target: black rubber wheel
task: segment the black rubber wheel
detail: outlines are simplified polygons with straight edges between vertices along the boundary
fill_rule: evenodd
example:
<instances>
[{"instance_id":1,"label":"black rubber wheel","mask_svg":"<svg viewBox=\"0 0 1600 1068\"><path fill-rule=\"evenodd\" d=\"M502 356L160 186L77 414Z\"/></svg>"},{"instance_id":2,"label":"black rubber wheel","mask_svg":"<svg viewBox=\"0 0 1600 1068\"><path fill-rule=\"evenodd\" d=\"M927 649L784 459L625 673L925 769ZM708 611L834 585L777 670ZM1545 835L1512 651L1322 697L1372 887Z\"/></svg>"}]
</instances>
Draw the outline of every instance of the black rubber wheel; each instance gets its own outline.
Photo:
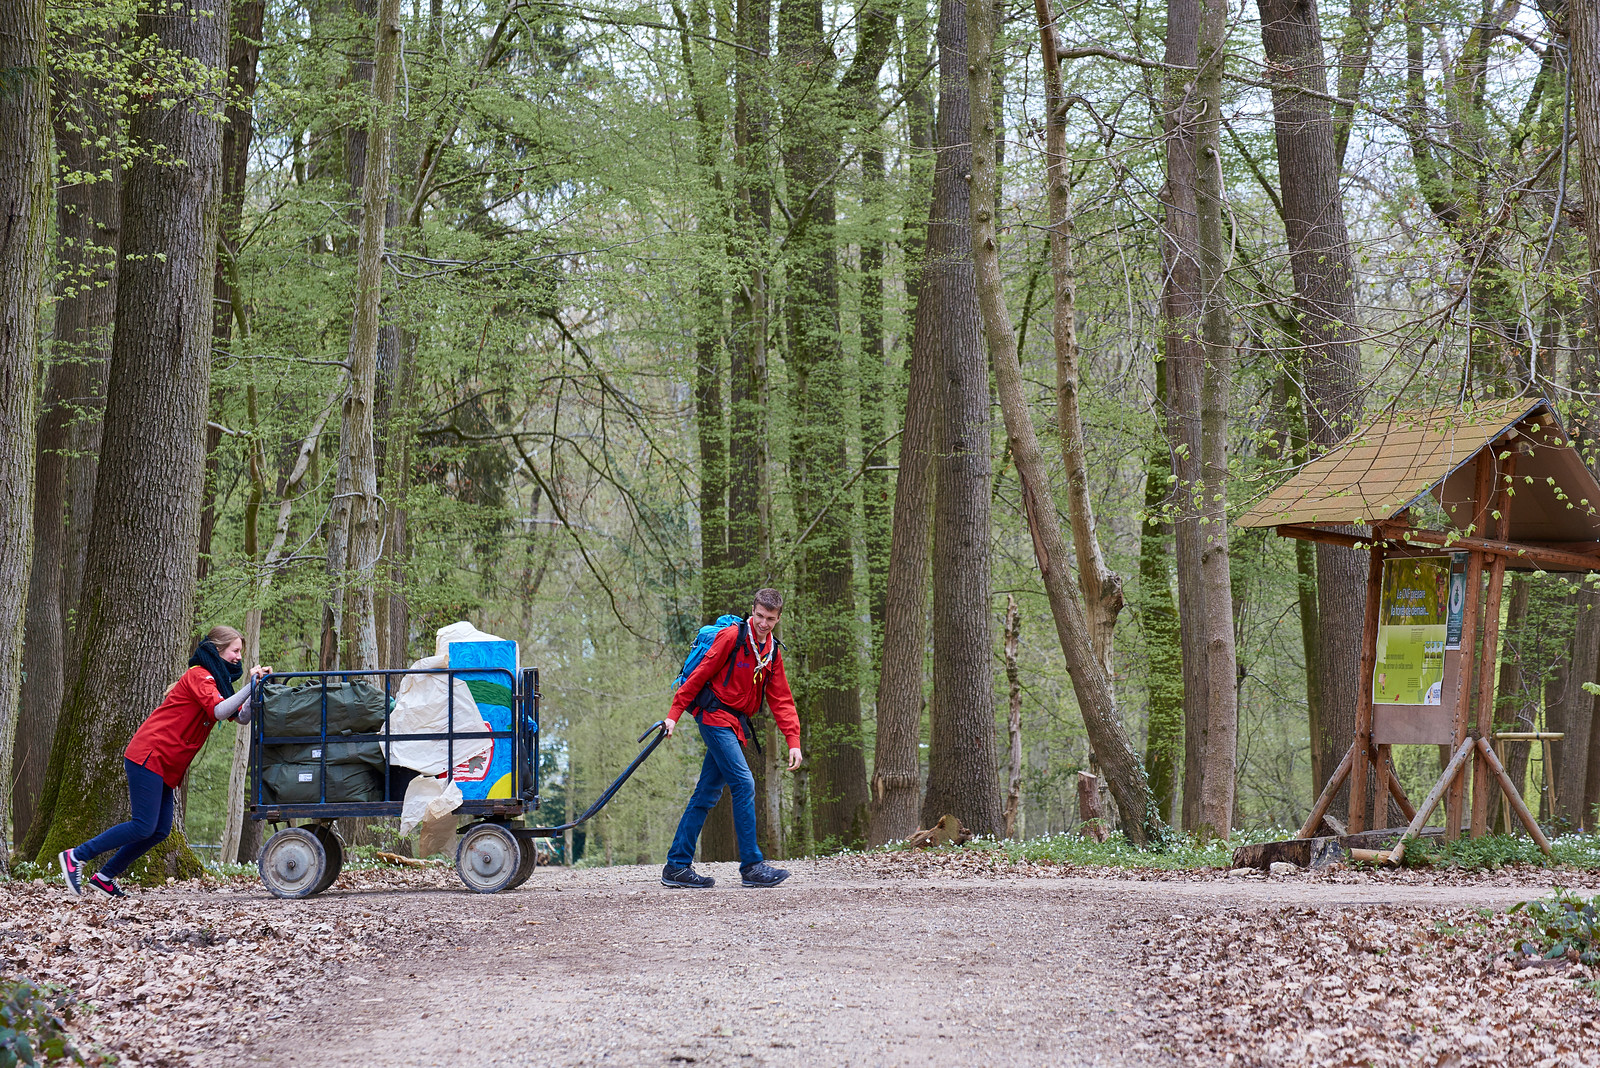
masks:
<instances>
[{"instance_id":1,"label":"black rubber wheel","mask_svg":"<svg viewBox=\"0 0 1600 1068\"><path fill-rule=\"evenodd\" d=\"M341 871L344 857L344 844L332 824L317 824L309 828L322 844L327 857L326 870L318 886L312 892L313 896L330 888L336 881Z\"/></svg>"},{"instance_id":2,"label":"black rubber wheel","mask_svg":"<svg viewBox=\"0 0 1600 1068\"><path fill-rule=\"evenodd\" d=\"M263 848L258 859L258 871L263 885L276 897L294 899L310 897L325 887L324 879L329 868L329 858L321 838L308 827L287 827L272 835Z\"/></svg>"},{"instance_id":3,"label":"black rubber wheel","mask_svg":"<svg viewBox=\"0 0 1600 1068\"><path fill-rule=\"evenodd\" d=\"M535 872L537 861L537 847L533 839L521 836L516 836L522 855L522 860L512 881L506 888L507 890L516 889L525 883Z\"/></svg>"},{"instance_id":4,"label":"black rubber wheel","mask_svg":"<svg viewBox=\"0 0 1600 1068\"><path fill-rule=\"evenodd\" d=\"M513 886L522 864L522 848L516 837L504 826L494 823L481 823L473 826L462 835L458 846L456 868L463 883L473 891L486 894L497 893Z\"/></svg>"}]
</instances>

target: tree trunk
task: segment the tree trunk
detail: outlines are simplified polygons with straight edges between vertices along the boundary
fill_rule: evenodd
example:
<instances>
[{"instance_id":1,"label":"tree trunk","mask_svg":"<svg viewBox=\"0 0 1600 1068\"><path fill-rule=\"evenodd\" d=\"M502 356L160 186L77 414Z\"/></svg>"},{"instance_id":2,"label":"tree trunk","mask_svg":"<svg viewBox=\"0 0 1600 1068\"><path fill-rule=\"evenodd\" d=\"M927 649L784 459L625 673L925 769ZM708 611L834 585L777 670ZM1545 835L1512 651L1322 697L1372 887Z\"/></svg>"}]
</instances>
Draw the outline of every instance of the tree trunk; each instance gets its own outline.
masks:
<instances>
[{"instance_id":1,"label":"tree trunk","mask_svg":"<svg viewBox=\"0 0 1600 1068\"><path fill-rule=\"evenodd\" d=\"M1595 680L1600 662L1600 595L1586 585L1577 595L1577 621L1558 716L1564 737L1557 745L1559 771L1556 776L1558 787L1556 818L1567 820L1572 828L1594 829L1591 819L1581 805L1586 787L1590 742L1597 698L1583 688L1583 682Z\"/></svg>"},{"instance_id":2,"label":"tree trunk","mask_svg":"<svg viewBox=\"0 0 1600 1068\"><path fill-rule=\"evenodd\" d=\"M790 85L782 124L783 158L789 197L810 211L792 222L787 235L789 289L786 306L794 390L795 500L797 515L816 518L803 545L802 585L804 677L800 710L810 722L811 804L817 842L850 848L865 843L868 797L861 725L859 663L856 644L852 511L847 507L834 507L849 473L845 410L849 384L840 338L833 174L840 160L843 131L837 109L839 94L850 100L875 81L887 53L887 42L857 54L836 90L833 86L833 52L823 30L823 6L820 0L783 0L778 15L779 49L787 67L805 79L805 87Z\"/></svg>"},{"instance_id":3,"label":"tree trunk","mask_svg":"<svg viewBox=\"0 0 1600 1068\"><path fill-rule=\"evenodd\" d=\"M698 454L701 594L700 622L705 625L735 607L727 579L727 439L723 419L721 352L723 314L719 254L728 243L722 180L717 166L723 118L715 112L714 65L708 49L698 62L693 50L689 16L677 5L681 59L695 114L699 197L697 237L699 261L694 321L695 341L695 399ZM726 788L706 819L699 843L700 859L712 862L735 861L739 855L729 792ZM710 33L708 9L704 3L693 4L694 32L703 37Z\"/></svg>"},{"instance_id":4,"label":"tree trunk","mask_svg":"<svg viewBox=\"0 0 1600 1068\"><path fill-rule=\"evenodd\" d=\"M884 622L876 703L876 731L869 840L873 846L905 838L918 829L921 795L920 757L931 502L931 457L934 429L935 381L933 369L939 334L935 317L920 311L926 279L939 277L950 254L948 226L936 226L942 245L923 261L928 232L923 223L950 218L949 210L932 197L926 177L934 143L932 96L920 81L907 98L908 135L913 149L910 197L903 215L901 246L905 262L905 283L913 326L907 361L907 378L891 524L888 569L885 579ZM908 14L902 36L901 75L905 82L919 77L927 59L926 11L919 18ZM930 204L928 215L920 214L923 203Z\"/></svg>"},{"instance_id":5,"label":"tree trunk","mask_svg":"<svg viewBox=\"0 0 1600 1068\"><path fill-rule=\"evenodd\" d=\"M1593 207L1600 204L1600 12L1591 4L1578 3L1567 6L1567 35L1573 115L1579 150L1579 169L1584 206L1583 225L1590 258L1584 304L1591 334L1600 318L1600 211ZM1600 653L1600 599L1587 585L1579 597L1579 614L1565 696L1565 738L1561 743L1558 814L1566 817L1574 827L1594 828L1586 798L1600 791L1600 782L1589 782L1589 752L1592 742L1600 749L1600 740L1592 739L1595 698L1581 689L1582 682L1594 680ZM1594 389L1598 377L1592 337L1572 359L1587 366L1573 368L1574 387ZM1593 428L1574 425L1569 430L1580 441L1594 438Z\"/></svg>"},{"instance_id":6,"label":"tree trunk","mask_svg":"<svg viewBox=\"0 0 1600 1068\"><path fill-rule=\"evenodd\" d=\"M100 174L99 180L66 186L57 193L58 267L69 282L59 290L51 358L39 428L36 481L41 487L35 506L36 547L29 605L30 621L24 643L24 684L18 732L28 756L17 768L17 792L34 814L25 823L19 818L17 839L25 856L36 854L47 829L61 775L52 746L60 706L78 664L82 636L75 619L91 520L116 298L116 254L120 243L121 175L117 160L90 131L109 128L114 120L99 107L101 84L81 82L60 70L52 71L57 145L63 166L79 174ZM61 637L57 645L44 638L49 609L34 598L49 591L51 574L55 574ZM53 519L38 509L50 510L49 485L61 485L62 505ZM51 533L58 529L59 549L51 543ZM36 700L34 686L43 687Z\"/></svg>"},{"instance_id":7,"label":"tree trunk","mask_svg":"<svg viewBox=\"0 0 1600 1068\"><path fill-rule=\"evenodd\" d=\"M927 233L927 257L918 273L920 280L911 347L908 388L895 491L888 576L886 581L883 650L876 702L877 714L870 841L874 846L905 838L918 829L921 802L920 751L926 630L933 449L937 379L934 365L944 341L945 315L957 260L961 257L959 216L950 202L963 185L951 151L941 148Z\"/></svg>"},{"instance_id":8,"label":"tree trunk","mask_svg":"<svg viewBox=\"0 0 1600 1068\"><path fill-rule=\"evenodd\" d=\"M735 184L733 224L729 234L729 256L740 284L733 286L730 331L728 341L730 366L726 582L740 602L747 600L766 578L767 557L765 444L767 430L765 400L768 322L767 272L771 223L770 154L767 138L771 111L768 86L772 12L770 0L736 0L736 34L741 46L735 53L734 175ZM783 857L782 784L775 732L769 718L757 728L765 733L763 757L750 766L756 782L758 844L768 857Z\"/></svg>"},{"instance_id":9,"label":"tree trunk","mask_svg":"<svg viewBox=\"0 0 1600 1068\"><path fill-rule=\"evenodd\" d=\"M1178 616L1171 589L1171 525L1163 518L1169 498L1166 476L1172 467L1164 433L1151 440L1147 454L1144 514L1140 537L1140 582L1138 610L1145 641L1147 716L1146 764L1154 806L1161 820L1172 822L1179 763L1183 754L1183 684L1181 642L1178 630ZM1165 377L1159 365L1156 370L1156 412L1158 421L1165 407Z\"/></svg>"},{"instance_id":10,"label":"tree trunk","mask_svg":"<svg viewBox=\"0 0 1600 1068\"><path fill-rule=\"evenodd\" d=\"M892 539L892 505L889 489L885 407L889 386L884 339L884 268L887 242L878 186L886 178L883 148L877 144L863 152L863 169L867 182L866 203L874 233L864 240L861 251L860 341L858 400L862 457L865 470L862 478L863 552L868 574L868 616L871 628L872 674L881 672L889 564Z\"/></svg>"},{"instance_id":11,"label":"tree trunk","mask_svg":"<svg viewBox=\"0 0 1600 1068\"><path fill-rule=\"evenodd\" d=\"M249 342L250 318L239 278L240 227L253 127L253 105L265 0L241 0L233 9L228 48L229 94L222 140L222 183L215 290L213 337L218 347L227 349L236 329L241 345ZM246 728L234 728L229 772L228 799L218 860L225 863L252 863L259 845L259 824L246 818L250 731ZM248 464L251 488L245 512L244 554L259 568L258 520L265 494L266 452L260 439L257 391L253 376L247 391L247 409L251 435ZM261 607L258 602L247 609L244 630L246 659L250 667L261 663ZM208 437L208 482L213 481L214 443ZM260 572L257 597L264 593L272 572ZM202 530L202 553L208 553L208 533ZM215 503L214 486L208 496L208 513Z\"/></svg>"},{"instance_id":12,"label":"tree trunk","mask_svg":"<svg viewBox=\"0 0 1600 1068\"><path fill-rule=\"evenodd\" d=\"M1048 595L1059 638L1092 751L1104 769L1130 841L1142 846L1161 831L1142 763L1117 713L1113 690L1089 642L1084 614L1071 582L1068 545L1064 539L1026 397L1012 324L1004 301L992 205L999 178L988 150L981 148L972 154L972 241L976 270L976 287L998 395L1019 480L1035 555ZM974 114L992 115L990 83L994 54L991 14L982 4L968 11L972 35L970 55ZM987 147L991 139L983 136L976 142Z\"/></svg>"},{"instance_id":13,"label":"tree trunk","mask_svg":"<svg viewBox=\"0 0 1600 1068\"><path fill-rule=\"evenodd\" d=\"M130 734L163 695L185 660L193 613L199 512L204 480L204 432L210 372L212 274L216 245L221 159L221 125L198 107L140 108L129 121L130 143L148 148L130 164L124 178L123 245L103 444L79 624L95 648L72 683L56 732L55 748L64 755L61 786L39 859L85 839L127 812L122 753ZM227 6L180 3L168 11L139 13L138 35L204 69L220 73L226 54ZM189 874L200 869L178 832L161 874ZM183 159L181 168L161 160Z\"/></svg>"},{"instance_id":14,"label":"tree trunk","mask_svg":"<svg viewBox=\"0 0 1600 1068\"><path fill-rule=\"evenodd\" d=\"M97 134L111 126L111 117L100 107L102 86L61 65L51 72L56 151L65 174L99 176L62 185L56 196L56 259L59 276L53 332L35 444L34 550L29 583L14 774L13 817L17 842L36 844L34 822L46 800L51 743L72 657L69 624L81 575L81 550L86 543L76 526L89 520L99 420L98 403L103 399L114 299L116 229L119 213L116 166ZM68 39L61 47L74 48L86 43Z\"/></svg>"},{"instance_id":15,"label":"tree trunk","mask_svg":"<svg viewBox=\"0 0 1600 1068\"><path fill-rule=\"evenodd\" d=\"M1083 595L1091 643L1108 677L1113 674L1112 653L1115 624L1125 601L1120 577L1108 567L1099 544L1088 482L1087 457L1079 400L1081 385L1080 348L1077 337L1075 304L1076 282L1072 247L1073 225L1070 170L1066 146L1067 109L1058 56L1059 46L1049 0L1034 0L1041 34L1052 37L1043 54L1046 97L1046 183L1052 280L1057 419L1067 483L1068 508L1079 582Z\"/></svg>"},{"instance_id":16,"label":"tree trunk","mask_svg":"<svg viewBox=\"0 0 1600 1068\"><path fill-rule=\"evenodd\" d=\"M1274 76L1272 94L1282 208L1294 283L1307 430L1314 456L1346 438L1362 415L1359 385L1359 324L1355 304L1355 274L1340 190L1341 149L1328 95L1321 29L1315 0L1263 0L1261 31L1265 54ZM1318 795L1353 737L1358 689L1361 632L1349 622L1360 617L1365 602L1366 562L1362 553L1340 546L1320 545L1315 548L1316 595L1310 622L1315 629L1315 649L1307 664L1308 675L1315 671L1316 715L1313 793ZM1306 597L1302 596L1302 623L1306 624ZM1348 805L1335 809L1342 817Z\"/></svg>"},{"instance_id":17,"label":"tree trunk","mask_svg":"<svg viewBox=\"0 0 1600 1068\"><path fill-rule=\"evenodd\" d=\"M938 215L929 215L929 264L924 270L918 319L936 319L939 418L936 431L932 614L933 686L929 710L928 780L921 811L921 825L930 827L945 815L954 815L975 834L999 835L1005 829L997 779L990 618L989 496L991 475L988 377L975 290L969 203L993 203L968 187L966 177L979 156L992 161L992 137L978 136L972 115L980 116L983 129L992 131L990 97L973 102L963 60L980 63L979 53L968 56L969 19L989 17L972 13L961 0L942 0L938 30L940 85L936 139L939 149L933 196ZM941 249L949 249L935 276L932 261Z\"/></svg>"},{"instance_id":18,"label":"tree trunk","mask_svg":"<svg viewBox=\"0 0 1600 1068\"><path fill-rule=\"evenodd\" d=\"M1536 696L1527 691L1531 681L1525 668L1538 641L1528 625L1532 585L1526 575L1508 575L1509 594L1494 712L1493 727L1495 733L1533 731L1539 704ZM1503 764L1520 796L1525 790L1530 751L1535 743L1515 741L1504 743ZM1504 806L1491 801L1490 821L1492 832L1500 834L1512 833L1515 818L1509 826L1500 818Z\"/></svg>"},{"instance_id":19,"label":"tree trunk","mask_svg":"<svg viewBox=\"0 0 1600 1068\"><path fill-rule=\"evenodd\" d=\"M881 99L875 77L855 103L856 125L866 142L861 149L863 190L861 196L868 232L860 244L859 351L857 389L863 475L861 481L863 559L867 570L867 600L871 653L870 668L874 678L881 669L887 582L892 536L892 504L889 493L887 444L885 438L887 381L884 327L884 270L888 243L883 194L887 176L882 135L875 129ZM886 57L896 29L894 9L880 3L864 6L857 29L857 53L870 52L881 47Z\"/></svg>"},{"instance_id":20,"label":"tree trunk","mask_svg":"<svg viewBox=\"0 0 1600 1068\"><path fill-rule=\"evenodd\" d=\"M383 267L392 152L393 113L400 35L399 0L380 0L376 19L371 103L366 145L360 238L357 255L356 306L350 349L350 382L343 409L340 438L341 468L349 467L347 557L340 564L340 583L344 606L340 636L344 662L351 669L379 668L374 600L374 588L384 515L378 498L373 415L377 376Z\"/></svg>"},{"instance_id":21,"label":"tree trunk","mask_svg":"<svg viewBox=\"0 0 1600 1068\"><path fill-rule=\"evenodd\" d=\"M1200 574L1204 600L1202 619L1207 685L1207 716L1198 830L1203 835L1229 836L1233 819L1237 736L1237 679L1226 501L1228 470L1227 424L1231 386L1232 341L1225 275L1228 239L1223 223L1224 190L1219 149L1227 12L1225 0L1201 0L1199 63L1196 87L1203 111L1198 117L1197 209L1204 362L1201 393L1201 455L1203 494L1199 509L1201 526Z\"/></svg>"},{"instance_id":22,"label":"tree trunk","mask_svg":"<svg viewBox=\"0 0 1600 1068\"><path fill-rule=\"evenodd\" d=\"M1201 480L1200 394L1204 360L1200 343L1200 283L1196 188L1198 165L1198 104L1187 72L1176 69L1198 66L1200 0L1168 0L1165 62L1173 67L1166 76L1164 103L1166 178L1161 197L1164 212L1162 232L1164 283L1162 298L1164 360L1169 408L1165 414L1176 479L1172 505L1182 658L1185 737L1182 826L1194 830L1200 823L1200 790L1204 771L1209 701L1204 643L1204 595L1201 576L1202 527L1198 504L1203 495Z\"/></svg>"},{"instance_id":23,"label":"tree trunk","mask_svg":"<svg viewBox=\"0 0 1600 1068\"><path fill-rule=\"evenodd\" d=\"M5 71L6 84L0 94L0 210L7 222L0 244L0 484L8 488L0 507L0 875L9 871L13 756L33 545L33 502L36 396L34 383L38 359L38 301L44 273L50 206L50 88L46 73L47 21L44 0L17 0L0 11L0 70Z\"/></svg>"},{"instance_id":24,"label":"tree trunk","mask_svg":"<svg viewBox=\"0 0 1600 1068\"><path fill-rule=\"evenodd\" d=\"M1004 631L1004 646L1005 666L1008 685L1008 786L1004 812L1004 837L1008 839L1016 838L1020 803L1022 768L1021 711L1022 701L1020 679L1017 658L1020 629L1020 618L1014 594L1008 594Z\"/></svg>"}]
</instances>

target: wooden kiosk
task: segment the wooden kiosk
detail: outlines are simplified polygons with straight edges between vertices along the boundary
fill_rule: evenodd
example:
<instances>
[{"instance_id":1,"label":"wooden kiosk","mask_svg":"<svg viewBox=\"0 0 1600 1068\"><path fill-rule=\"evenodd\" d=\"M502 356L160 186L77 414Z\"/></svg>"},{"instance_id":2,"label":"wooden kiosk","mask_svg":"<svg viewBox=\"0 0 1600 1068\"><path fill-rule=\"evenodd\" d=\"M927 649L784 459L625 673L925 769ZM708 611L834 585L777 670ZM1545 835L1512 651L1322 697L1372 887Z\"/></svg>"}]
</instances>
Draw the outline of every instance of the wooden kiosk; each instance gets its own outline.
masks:
<instances>
[{"instance_id":1,"label":"wooden kiosk","mask_svg":"<svg viewBox=\"0 0 1600 1068\"><path fill-rule=\"evenodd\" d=\"M1354 741L1317 800L1298 838L1315 837L1334 798L1349 779L1351 804L1347 834L1368 830L1368 777L1375 779L1375 819L1384 821L1391 796L1411 823L1390 851L1368 857L1397 863L1442 799L1446 807L1446 836L1455 839L1466 824L1474 838L1487 832L1494 792L1501 792L1542 851L1551 848L1491 745L1503 582L1506 570L1600 572L1600 483L1584 463L1545 398L1524 398L1460 408L1386 412L1329 452L1307 463L1238 521L1243 528L1274 527L1278 535L1370 551ZM1448 744L1453 755L1419 808L1404 796L1389 755L1393 744ZM1470 822L1465 818L1467 763L1473 765Z\"/></svg>"}]
</instances>

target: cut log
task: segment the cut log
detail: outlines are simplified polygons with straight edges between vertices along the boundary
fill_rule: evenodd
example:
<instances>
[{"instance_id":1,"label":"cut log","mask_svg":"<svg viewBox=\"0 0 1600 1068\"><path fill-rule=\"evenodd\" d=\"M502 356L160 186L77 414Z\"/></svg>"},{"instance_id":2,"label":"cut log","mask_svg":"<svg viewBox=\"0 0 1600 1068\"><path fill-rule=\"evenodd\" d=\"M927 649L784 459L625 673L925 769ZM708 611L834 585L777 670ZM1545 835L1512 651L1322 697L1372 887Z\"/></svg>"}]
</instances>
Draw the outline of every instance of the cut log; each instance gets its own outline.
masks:
<instances>
[{"instance_id":1,"label":"cut log","mask_svg":"<svg viewBox=\"0 0 1600 1068\"><path fill-rule=\"evenodd\" d=\"M1246 867L1268 870L1273 863L1282 862L1292 863L1302 868L1321 869L1340 863L1346 859L1346 853L1338 837L1326 836L1314 838L1303 838L1241 846L1234 851L1231 863L1233 869Z\"/></svg>"},{"instance_id":2,"label":"cut log","mask_svg":"<svg viewBox=\"0 0 1600 1068\"><path fill-rule=\"evenodd\" d=\"M1351 860L1369 863L1392 864L1392 856L1389 850L1376 849L1350 848L1348 852Z\"/></svg>"},{"instance_id":3,"label":"cut log","mask_svg":"<svg viewBox=\"0 0 1600 1068\"><path fill-rule=\"evenodd\" d=\"M920 848L941 847L959 845L974 837L954 815L945 814L932 828L917 831L907 839L907 845Z\"/></svg>"}]
</instances>

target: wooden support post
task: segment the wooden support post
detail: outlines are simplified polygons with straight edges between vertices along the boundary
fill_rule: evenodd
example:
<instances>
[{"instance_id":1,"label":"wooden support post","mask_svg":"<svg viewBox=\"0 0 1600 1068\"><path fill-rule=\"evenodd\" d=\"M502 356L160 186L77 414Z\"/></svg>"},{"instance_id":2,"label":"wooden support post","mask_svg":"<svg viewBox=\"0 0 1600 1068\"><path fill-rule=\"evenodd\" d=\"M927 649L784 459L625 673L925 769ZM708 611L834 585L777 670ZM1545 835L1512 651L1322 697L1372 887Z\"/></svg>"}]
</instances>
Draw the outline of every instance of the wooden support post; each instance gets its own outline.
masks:
<instances>
[{"instance_id":1,"label":"wooden support post","mask_svg":"<svg viewBox=\"0 0 1600 1068\"><path fill-rule=\"evenodd\" d=\"M1327 783L1317 800L1307 820L1298 833L1297 838L1307 838L1316 837L1318 828L1340 787L1349 775L1356 751L1354 745L1346 753Z\"/></svg>"},{"instance_id":2,"label":"wooden support post","mask_svg":"<svg viewBox=\"0 0 1600 1068\"><path fill-rule=\"evenodd\" d=\"M1362 652L1358 685L1353 751L1356 755L1350 768L1351 780L1347 825L1350 833L1359 833L1369 826L1366 816L1368 771L1372 763L1373 680L1376 664L1385 553L1382 541L1376 541L1370 551L1368 580L1364 619Z\"/></svg>"},{"instance_id":3,"label":"wooden support post","mask_svg":"<svg viewBox=\"0 0 1600 1068\"><path fill-rule=\"evenodd\" d=\"M1408 821L1415 818L1417 810L1409 800L1395 773L1392 762L1392 756L1386 755L1383 762L1390 790L1395 802ZM1384 746L1383 750L1388 751L1392 747Z\"/></svg>"},{"instance_id":4,"label":"wooden support post","mask_svg":"<svg viewBox=\"0 0 1600 1068\"><path fill-rule=\"evenodd\" d=\"M1393 778L1390 768L1391 747L1385 744L1377 746L1376 776L1377 780L1376 798L1372 815L1373 828L1388 826L1388 815L1391 792L1391 783Z\"/></svg>"},{"instance_id":5,"label":"wooden support post","mask_svg":"<svg viewBox=\"0 0 1600 1068\"><path fill-rule=\"evenodd\" d=\"M1463 613L1458 682L1452 748L1458 752L1469 739L1474 678L1478 663L1478 622L1482 600L1482 578L1486 554L1475 551L1469 554L1466 571L1466 595ZM1486 446L1477 456L1472 534L1485 534L1493 481L1493 454ZM1447 784L1445 838L1452 841L1459 837L1465 806L1465 776Z\"/></svg>"},{"instance_id":6,"label":"wooden support post","mask_svg":"<svg viewBox=\"0 0 1600 1068\"><path fill-rule=\"evenodd\" d=\"M1499 630L1506 557L1496 554L1490 560L1484 626L1478 676L1477 735L1487 740L1493 733L1497 675ZM1478 839L1488 832L1489 803L1494 790L1487 759L1480 754L1474 763L1471 836ZM1494 481L1493 510L1488 518L1495 520L1495 537L1504 540L1509 536L1511 501L1507 486L1515 473L1517 454L1513 451L1502 463ZM1492 445L1487 454L1493 460Z\"/></svg>"},{"instance_id":7,"label":"wooden support post","mask_svg":"<svg viewBox=\"0 0 1600 1068\"><path fill-rule=\"evenodd\" d=\"M1475 748L1475 740L1469 737L1457 749L1439 778L1412 819L1406 830L1391 852L1390 863L1398 865L1403 858L1407 841L1418 834L1450 785L1456 781L1458 775Z\"/></svg>"},{"instance_id":8,"label":"wooden support post","mask_svg":"<svg viewBox=\"0 0 1600 1068\"><path fill-rule=\"evenodd\" d=\"M1474 740L1482 758L1495 776L1514 810L1538 846L1547 856L1551 854L1550 843L1540 829L1502 764L1487 740L1481 737Z\"/></svg>"}]
</instances>

